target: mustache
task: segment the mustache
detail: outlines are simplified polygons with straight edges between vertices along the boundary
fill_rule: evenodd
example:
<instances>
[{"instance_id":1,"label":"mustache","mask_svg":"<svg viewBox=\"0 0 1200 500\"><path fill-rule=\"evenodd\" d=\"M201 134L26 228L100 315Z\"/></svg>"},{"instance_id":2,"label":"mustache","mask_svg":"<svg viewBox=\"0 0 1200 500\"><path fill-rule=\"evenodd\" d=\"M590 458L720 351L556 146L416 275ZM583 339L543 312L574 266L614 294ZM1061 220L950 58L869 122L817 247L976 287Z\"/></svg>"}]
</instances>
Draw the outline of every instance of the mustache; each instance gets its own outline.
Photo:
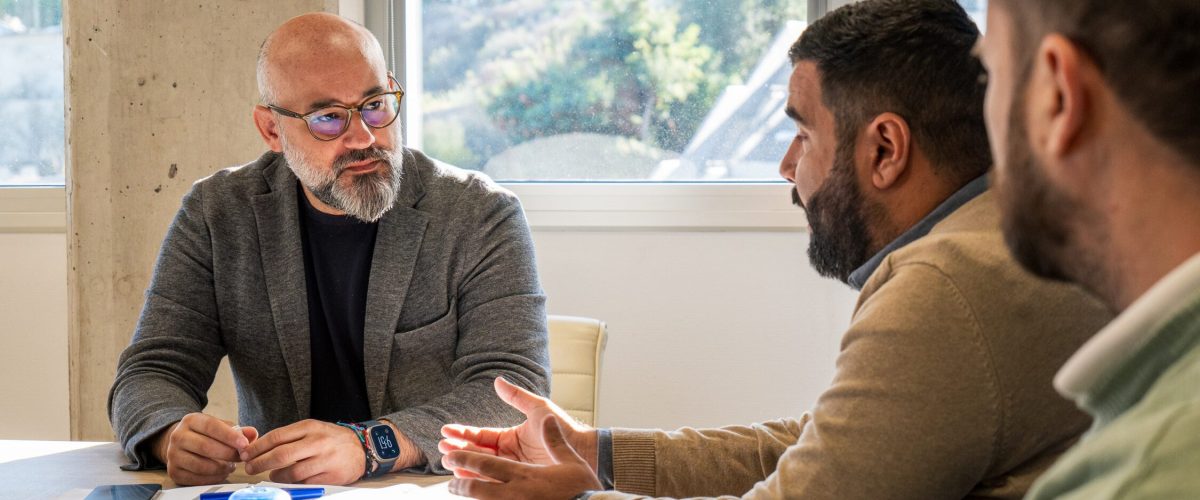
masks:
<instances>
[{"instance_id":1,"label":"mustache","mask_svg":"<svg viewBox=\"0 0 1200 500\"><path fill-rule=\"evenodd\" d=\"M792 204L802 209L806 209L802 200L801 199L799 194L794 186L789 190L792 200Z\"/></svg>"},{"instance_id":2,"label":"mustache","mask_svg":"<svg viewBox=\"0 0 1200 500\"><path fill-rule=\"evenodd\" d=\"M339 175L350 164L364 161L373 160L377 161L382 160L389 163L390 155L388 151L378 146L371 146L364 149L352 150L336 158L332 166L332 169L335 175Z\"/></svg>"}]
</instances>

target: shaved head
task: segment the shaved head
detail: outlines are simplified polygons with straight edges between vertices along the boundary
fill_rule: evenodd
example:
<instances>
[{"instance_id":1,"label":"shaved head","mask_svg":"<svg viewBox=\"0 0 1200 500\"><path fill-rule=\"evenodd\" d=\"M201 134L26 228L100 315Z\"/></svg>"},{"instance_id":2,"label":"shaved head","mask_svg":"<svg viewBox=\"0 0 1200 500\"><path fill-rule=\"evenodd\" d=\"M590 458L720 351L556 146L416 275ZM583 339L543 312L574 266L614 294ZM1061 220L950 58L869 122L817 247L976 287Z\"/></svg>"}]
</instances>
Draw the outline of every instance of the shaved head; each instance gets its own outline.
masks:
<instances>
[{"instance_id":1,"label":"shaved head","mask_svg":"<svg viewBox=\"0 0 1200 500\"><path fill-rule=\"evenodd\" d=\"M305 14L291 18L271 33L262 44L257 61L257 85L263 102L274 104L278 102L281 83L313 73L315 68L331 68L349 61L366 61L372 69L383 76L387 71L383 51L377 39L363 26L333 14L320 12Z\"/></svg>"}]
</instances>

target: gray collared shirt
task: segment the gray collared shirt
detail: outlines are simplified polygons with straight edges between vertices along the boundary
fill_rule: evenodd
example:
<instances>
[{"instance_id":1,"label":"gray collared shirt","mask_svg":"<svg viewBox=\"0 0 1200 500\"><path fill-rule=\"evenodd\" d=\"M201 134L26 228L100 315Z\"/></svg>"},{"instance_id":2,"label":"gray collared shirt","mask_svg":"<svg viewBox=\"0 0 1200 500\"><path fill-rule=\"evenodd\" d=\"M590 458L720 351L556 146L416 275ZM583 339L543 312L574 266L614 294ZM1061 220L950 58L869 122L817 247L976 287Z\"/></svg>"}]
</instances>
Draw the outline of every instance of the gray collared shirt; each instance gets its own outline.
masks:
<instances>
[{"instance_id":1,"label":"gray collared shirt","mask_svg":"<svg viewBox=\"0 0 1200 500\"><path fill-rule=\"evenodd\" d=\"M920 221L886 246L864 264L851 273L848 279L848 284L856 290L860 290L889 254L928 234L932 228L952 213L987 190L989 185L987 175L983 175L968 183L958 190Z\"/></svg>"}]
</instances>

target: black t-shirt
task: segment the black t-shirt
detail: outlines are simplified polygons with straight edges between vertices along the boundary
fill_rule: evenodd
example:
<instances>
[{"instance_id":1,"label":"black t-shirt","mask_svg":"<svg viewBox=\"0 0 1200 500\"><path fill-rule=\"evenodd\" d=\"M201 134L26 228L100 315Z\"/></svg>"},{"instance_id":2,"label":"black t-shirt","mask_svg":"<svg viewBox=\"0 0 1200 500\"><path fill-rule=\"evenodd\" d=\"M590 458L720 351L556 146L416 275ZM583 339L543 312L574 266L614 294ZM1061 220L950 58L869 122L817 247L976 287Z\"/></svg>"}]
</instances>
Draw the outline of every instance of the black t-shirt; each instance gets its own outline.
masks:
<instances>
[{"instance_id":1,"label":"black t-shirt","mask_svg":"<svg viewBox=\"0 0 1200 500\"><path fill-rule=\"evenodd\" d=\"M311 418L331 422L360 422L372 419L365 384L363 348L365 313L369 276L378 224L362 222L351 216L336 216L323 213L313 207L297 183L305 269L310 335L311 369Z\"/></svg>"}]
</instances>

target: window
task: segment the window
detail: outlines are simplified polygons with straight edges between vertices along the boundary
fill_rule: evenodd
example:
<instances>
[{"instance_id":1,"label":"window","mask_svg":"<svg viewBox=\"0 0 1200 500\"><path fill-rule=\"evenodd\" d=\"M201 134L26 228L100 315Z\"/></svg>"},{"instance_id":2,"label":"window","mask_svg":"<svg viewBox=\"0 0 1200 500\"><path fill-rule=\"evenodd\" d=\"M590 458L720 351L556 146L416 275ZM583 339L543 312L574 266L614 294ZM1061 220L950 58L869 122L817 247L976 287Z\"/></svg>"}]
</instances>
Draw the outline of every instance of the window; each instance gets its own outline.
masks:
<instances>
[{"instance_id":1,"label":"window","mask_svg":"<svg viewBox=\"0 0 1200 500\"><path fill-rule=\"evenodd\" d=\"M987 0L958 0L967 12L975 21L981 31L986 31L986 22Z\"/></svg>"},{"instance_id":2,"label":"window","mask_svg":"<svg viewBox=\"0 0 1200 500\"><path fill-rule=\"evenodd\" d=\"M553 0L421 0L420 73L421 90L409 93L420 101L408 142L437 158L459 166L482 171L499 180L644 181L778 181L777 164L795 133L782 112L790 66L786 53L803 28L809 0L611 0L592 2Z\"/></svg>"},{"instance_id":3,"label":"window","mask_svg":"<svg viewBox=\"0 0 1200 500\"><path fill-rule=\"evenodd\" d=\"M0 68L5 68L0 74L0 123L6 123L7 132L0 135L0 185L62 185L64 181L65 144L64 139L64 82L62 16L62 0L0 0Z\"/></svg>"}]
</instances>

